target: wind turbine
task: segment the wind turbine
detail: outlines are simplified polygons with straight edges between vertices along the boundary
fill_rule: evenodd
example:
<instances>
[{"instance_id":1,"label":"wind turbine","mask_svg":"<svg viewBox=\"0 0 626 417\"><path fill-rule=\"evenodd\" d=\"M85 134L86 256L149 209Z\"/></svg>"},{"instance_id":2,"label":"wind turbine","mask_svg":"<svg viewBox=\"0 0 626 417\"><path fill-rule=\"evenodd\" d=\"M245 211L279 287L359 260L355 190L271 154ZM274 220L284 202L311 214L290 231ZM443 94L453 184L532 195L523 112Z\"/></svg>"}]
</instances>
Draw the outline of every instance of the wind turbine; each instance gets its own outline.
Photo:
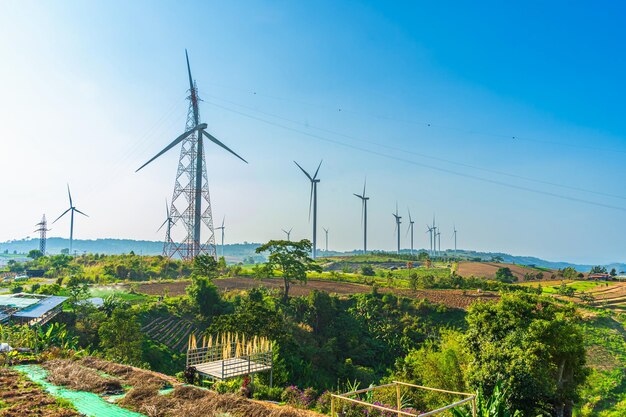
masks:
<instances>
[{"instance_id":1,"label":"wind turbine","mask_svg":"<svg viewBox=\"0 0 626 417\"><path fill-rule=\"evenodd\" d=\"M457 255L457 232L458 232L455 226L456 225L453 225L454 245L454 250L455 258Z\"/></svg>"},{"instance_id":2,"label":"wind turbine","mask_svg":"<svg viewBox=\"0 0 626 417\"><path fill-rule=\"evenodd\" d=\"M157 234L167 223L166 234L166 242L169 242L171 239L171 227L174 223L174 222L170 213L169 210L167 199L166 200L166 219L158 229L157 230Z\"/></svg>"},{"instance_id":3,"label":"wind turbine","mask_svg":"<svg viewBox=\"0 0 626 417\"><path fill-rule=\"evenodd\" d=\"M441 233L440 231L436 233L436 235L438 243L438 252L439 256L442 256L441 247Z\"/></svg>"},{"instance_id":4,"label":"wind turbine","mask_svg":"<svg viewBox=\"0 0 626 417\"><path fill-rule=\"evenodd\" d=\"M397 253L400 254L400 230L401 220L401 216L398 215L398 207L396 203L396 210L395 215L393 212L392 214L394 217L396 222L396 226L397 238Z\"/></svg>"},{"instance_id":5,"label":"wind turbine","mask_svg":"<svg viewBox=\"0 0 626 417\"><path fill-rule=\"evenodd\" d=\"M410 243L410 251L411 255L413 255L414 249L414 222L411 217L410 210L408 210L409 220L409 226L407 230L407 235L410 231L411 236Z\"/></svg>"},{"instance_id":6,"label":"wind turbine","mask_svg":"<svg viewBox=\"0 0 626 417\"><path fill-rule=\"evenodd\" d=\"M429 255L433 256L433 233L434 229L430 226L428 224L426 225L427 229L426 233L429 233L429 244L430 248Z\"/></svg>"},{"instance_id":7,"label":"wind turbine","mask_svg":"<svg viewBox=\"0 0 626 417\"><path fill-rule=\"evenodd\" d=\"M224 257L224 242L225 224L224 226L225 219L225 215L223 218L222 224L220 227L216 227L215 230L221 230L221 243L222 257Z\"/></svg>"},{"instance_id":8,"label":"wind turbine","mask_svg":"<svg viewBox=\"0 0 626 417\"><path fill-rule=\"evenodd\" d=\"M329 229L323 228L323 229L325 233L325 252L328 252L328 235Z\"/></svg>"},{"instance_id":9,"label":"wind turbine","mask_svg":"<svg viewBox=\"0 0 626 417\"><path fill-rule=\"evenodd\" d=\"M73 240L74 215L74 211L84 216L89 217L88 215L82 212L76 208L73 204L70 189L68 183L67 187L70 206L67 210L60 215L57 219L53 221L53 224L69 212L71 216L70 219L70 230L69 249L69 253L72 254Z\"/></svg>"},{"instance_id":10,"label":"wind turbine","mask_svg":"<svg viewBox=\"0 0 626 417\"><path fill-rule=\"evenodd\" d=\"M287 237L287 240L290 241L290 234L293 228L290 228L288 231L284 229L280 229L286 234Z\"/></svg>"},{"instance_id":11,"label":"wind turbine","mask_svg":"<svg viewBox=\"0 0 626 417\"><path fill-rule=\"evenodd\" d=\"M188 238L193 230L189 259L192 259L201 252L202 248L201 239L201 226L207 217L203 218L202 202L203 196L203 181L205 168L203 168L204 162L203 135L207 139L226 150L244 162L248 162L212 135L206 131L207 127L207 123L200 123L200 119L198 105L197 89L191 74L187 51L185 50L191 96L191 109L190 116L193 116L193 127L179 136L151 159L136 170L137 172L168 151L195 133L197 136L197 141L191 154L195 156L195 173L189 172L190 176L195 180L195 184L190 183L186 188L186 191L189 204L188 210L193 213L193 224L187 223L188 231ZM209 225L210 229L212 229L212 224Z\"/></svg>"},{"instance_id":12,"label":"wind turbine","mask_svg":"<svg viewBox=\"0 0 626 417\"><path fill-rule=\"evenodd\" d=\"M361 195L354 193L355 196L361 199L362 205L361 221L363 225L364 236L363 251L364 254L367 253L367 203L369 199L366 195L365 190L366 192L366 181L365 179L363 191Z\"/></svg>"},{"instance_id":13,"label":"wind turbine","mask_svg":"<svg viewBox=\"0 0 626 417\"><path fill-rule=\"evenodd\" d=\"M433 252L434 256L438 256L437 247L437 233L438 227L436 226L435 219L435 215L433 215L433 223L432 227L433 231Z\"/></svg>"},{"instance_id":14,"label":"wind turbine","mask_svg":"<svg viewBox=\"0 0 626 417\"><path fill-rule=\"evenodd\" d=\"M295 160L294 162L307 177L311 183L311 191L309 213L309 220L311 215L311 204L313 208L313 221L312 244L312 258L315 259L316 257L316 249L317 227L317 184L321 181L317 177L322 162L321 160L312 178L308 172L303 169Z\"/></svg>"}]
</instances>

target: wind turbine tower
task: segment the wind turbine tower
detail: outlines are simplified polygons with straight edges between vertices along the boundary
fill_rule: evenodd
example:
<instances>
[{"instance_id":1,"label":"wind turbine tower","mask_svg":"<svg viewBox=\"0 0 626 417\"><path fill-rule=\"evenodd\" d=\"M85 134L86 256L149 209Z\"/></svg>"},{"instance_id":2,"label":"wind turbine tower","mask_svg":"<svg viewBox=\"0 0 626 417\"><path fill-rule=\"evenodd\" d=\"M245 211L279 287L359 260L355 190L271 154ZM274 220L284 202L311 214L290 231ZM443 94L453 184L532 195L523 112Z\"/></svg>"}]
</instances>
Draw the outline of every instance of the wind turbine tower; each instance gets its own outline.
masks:
<instances>
[{"instance_id":1,"label":"wind turbine tower","mask_svg":"<svg viewBox=\"0 0 626 417\"><path fill-rule=\"evenodd\" d=\"M164 244L164 251L162 255L167 256L165 249L166 248L168 244L172 242L171 237L171 228L174 222L171 216L169 211L167 199L166 200L166 219L161 226L157 230L157 234L163 227L163 226L167 225L166 232L166 234Z\"/></svg>"},{"instance_id":2,"label":"wind turbine tower","mask_svg":"<svg viewBox=\"0 0 626 417\"><path fill-rule=\"evenodd\" d=\"M401 217L398 213L398 208L396 203L396 210L395 215L393 212L392 215L394 216L396 224L397 240L397 253L400 254L400 233Z\"/></svg>"},{"instance_id":3,"label":"wind turbine tower","mask_svg":"<svg viewBox=\"0 0 626 417\"><path fill-rule=\"evenodd\" d=\"M284 229L281 230L285 233L287 237L287 241L290 241L290 234L293 228L290 228L288 231Z\"/></svg>"},{"instance_id":4,"label":"wind turbine tower","mask_svg":"<svg viewBox=\"0 0 626 417\"><path fill-rule=\"evenodd\" d=\"M433 254L433 228L427 224L427 229L426 233L429 233L429 255L432 256Z\"/></svg>"},{"instance_id":5,"label":"wind turbine tower","mask_svg":"<svg viewBox=\"0 0 626 417\"><path fill-rule=\"evenodd\" d=\"M367 203L369 199L366 195L366 181L365 179L363 191L361 195L354 193L355 196L361 199L362 203L362 210L361 217L363 228L364 233L363 242L363 254L367 253Z\"/></svg>"},{"instance_id":6,"label":"wind turbine tower","mask_svg":"<svg viewBox=\"0 0 626 417\"><path fill-rule=\"evenodd\" d=\"M47 229L47 222L45 214L44 214L41 221L35 225L38 227L35 231L40 233L39 245L39 249L43 256L46 252L46 245L47 241L46 232L50 230L51 229Z\"/></svg>"},{"instance_id":7,"label":"wind turbine tower","mask_svg":"<svg viewBox=\"0 0 626 417\"><path fill-rule=\"evenodd\" d=\"M325 228L323 228L323 229L325 233L325 252L328 252L328 234L329 230Z\"/></svg>"},{"instance_id":8,"label":"wind turbine tower","mask_svg":"<svg viewBox=\"0 0 626 417\"><path fill-rule=\"evenodd\" d=\"M409 220L409 226L406 233L410 233L410 252L412 256L414 252L414 222L411 217L410 210L408 210Z\"/></svg>"},{"instance_id":9,"label":"wind turbine tower","mask_svg":"<svg viewBox=\"0 0 626 417\"><path fill-rule=\"evenodd\" d=\"M313 212L313 220L312 243L312 258L315 259L316 257L316 253L317 223L317 185L320 181L317 176L322 163L321 160L314 175L312 176L306 171L295 161L294 162L307 177L310 181L311 185L311 190L309 210L309 220L311 216L311 205Z\"/></svg>"},{"instance_id":10,"label":"wind turbine tower","mask_svg":"<svg viewBox=\"0 0 626 417\"><path fill-rule=\"evenodd\" d=\"M454 242L454 250L455 258L457 255L457 232L458 232L454 224L453 228Z\"/></svg>"},{"instance_id":11,"label":"wind turbine tower","mask_svg":"<svg viewBox=\"0 0 626 417\"><path fill-rule=\"evenodd\" d=\"M224 243L225 225L225 215L223 218L222 225L219 227L214 228L217 230L221 230L221 256L224 257Z\"/></svg>"},{"instance_id":12,"label":"wind turbine tower","mask_svg":"<svg viewBox=\"0 0 626 417\"><path fill-rule=\"evenodd\" d=\"M435 221L435 217L433 214L433 223L432 227L433 233L432 237L433 253L434 256L438 256L437 249L437 232L438 228L436 225Z\"/></svg>"},{"instance_id":13,"label":"wind turbine tower","mask_svg":"<svg viewBox=\"0 0 626 417\"><path fill-rule=\"evenodd\" d=\"M439 256L442 256L441 247L441 233L439 230L436 235L438 243L438 252Z\"/></svg>"},{"instance_id":14,"label":"wind turbine tower","mask_svg":"<svg viewBox=\"0 0 626 417\"><path fill-rule=\"evenodd\" d=\"M198 88L192 77L187 52L185 50L189 84L189 107L185 131L156 155L137 170L138 171L177 145L182 143L171 205L170 213L174 224L183 223L185 236L179 244L171 239L166 241L164 252L170 258L177 255L186 260L190 260L200 254L207 254L217 258L211 205L209 191L203 141L203 137L218 145L244 162L248 162L206 131L208 124L200 122ZM203 231L208 234L208 238L203 241L201 235Z\"/></svg>"},{"instance_id":15,"label":"wind turbine tower","mask_svg":"<svg viewBox=\"0 0 626 417\"><path fill-rule=\"evenodd\" d=\"M70 229L69 250L69 254L72 255L73 239L74 215L75 211L76 212L84 216L89 217L89 216L77 209L73 204L70 190L69 185L67 185L70 207L57 218L57 219L53 221L53 224L70 211Z\"/></svg>"}]
</instances>

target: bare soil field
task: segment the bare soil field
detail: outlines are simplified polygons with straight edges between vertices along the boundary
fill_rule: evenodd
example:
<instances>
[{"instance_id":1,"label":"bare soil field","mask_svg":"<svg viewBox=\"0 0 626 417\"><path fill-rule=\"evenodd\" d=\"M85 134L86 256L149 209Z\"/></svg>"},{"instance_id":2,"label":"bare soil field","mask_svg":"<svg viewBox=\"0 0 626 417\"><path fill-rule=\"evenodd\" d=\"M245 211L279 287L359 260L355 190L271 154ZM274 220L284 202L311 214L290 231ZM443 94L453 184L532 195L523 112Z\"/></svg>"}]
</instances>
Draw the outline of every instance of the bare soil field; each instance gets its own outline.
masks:
<instances>
[{"instance_id":1,"label":"bare soil field","mask_svg":"<svg viewBox=\"0 0 626 417\"><path fill-rule=\"evenodd\" d=\"M71 360L54 360L42 364L48 371L49 379L54 383L78 390L100 394L107 391L113 382L116 389L123 387L127 394L116 403L124 408L141 413L149 417L180 417L197 416L216 417L227 415L234 417L322 417L318 413L293 408L289 406L279 406L266 402L250 400L234 394L218 394L209 390L183 384L170 377L157 373L94 358L87 357L77 361ZM11 416L38 415L56 417L74 416L78 414L6 414ZM158 393L167 384L173 385L173 391L168 394ZM96 371L105 372L108 376L99 376ZM4 386L0 385L0 393Z\"/></svg>"},{"instance_id":2,"label":"bare soil field","mask_svg":"<svg viewBox=\"0 0 626 417\"><path fill-rule=\"evenodd\" d=\"M380 293L391 292L397 295L413 298L424 298L431 302L444 304L449 307L465 309L472 303L478 300L495 300L499 298L497 294L484 292L456 290L419 290L415 291L404 289L379 288ZM292 285L290 289L290 295L297 296L307 295L314 290L323 291L334 294L343 295L366 293L372 291L370 286L352 283L323 280L308 280L307 285ZM282 279L257 279L238 277L236 278L226 278L214 280L215 285L224 291L235 290L243 290L260 287L282 291ZM162 294L167 293L171 296L181 295L185 294L185 288L190 284L189 280L166 283L144 283L139 286L138 291L147 294Z\"/></svg>"},{"instance_id":3,"label":"bare soil field","mask_svg":"<svg viewBox=\"0 0 626 417\"><path fill-rule=\"evenodd\" d=\"M0 416L5 417L37 416L46 417L68 417L79 416L78 412L65 408L61 408L54 397L45 392L40 386L32 382L17 372L7 368L0 368Z\"/></svg>"},{"instance_id":4,"label":"bare soil field","mask_svg":"<svg viewBox=\"0 0 626 417\"><path fill-rule=\"evenodd\" d=\"M494 279L498 269L505 267L509 267L511 271L521 282L524 278L525 274L543 272L546 279L550 278L552 274L551 272L535 270L531 268L523 267L519 265L500 263L472 262L460 262L458 268L457 273L464 277L474 276L477 277L484 277L490 279Z\"/></svg>"}]
</instances>

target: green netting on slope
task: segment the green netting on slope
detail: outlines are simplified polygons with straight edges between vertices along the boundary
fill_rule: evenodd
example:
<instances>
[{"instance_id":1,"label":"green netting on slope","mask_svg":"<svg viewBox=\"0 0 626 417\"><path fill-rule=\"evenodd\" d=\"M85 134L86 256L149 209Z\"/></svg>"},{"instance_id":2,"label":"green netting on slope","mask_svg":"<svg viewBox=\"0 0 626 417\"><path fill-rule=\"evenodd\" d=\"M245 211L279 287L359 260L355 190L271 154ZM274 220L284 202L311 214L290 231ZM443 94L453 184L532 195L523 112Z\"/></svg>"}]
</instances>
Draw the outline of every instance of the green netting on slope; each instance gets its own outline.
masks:
<instances>
[{"instance_id":1,"label":"green netting on slope","mask_svg":"<svg viewBox=\"0 0 626 417\"><path fill-rule=\"evenodd\" d=\"M145 417L144 415L130 411L109 403L99 396L93 393L88 392L71 390L52 384L46 380L46 370L38 365L20 365L13 368L24 374L34 382L39 384L48 392L55 397L65 399L71 402L78 411L83 414L90 417Z\"/></svg>"}]
</instances>

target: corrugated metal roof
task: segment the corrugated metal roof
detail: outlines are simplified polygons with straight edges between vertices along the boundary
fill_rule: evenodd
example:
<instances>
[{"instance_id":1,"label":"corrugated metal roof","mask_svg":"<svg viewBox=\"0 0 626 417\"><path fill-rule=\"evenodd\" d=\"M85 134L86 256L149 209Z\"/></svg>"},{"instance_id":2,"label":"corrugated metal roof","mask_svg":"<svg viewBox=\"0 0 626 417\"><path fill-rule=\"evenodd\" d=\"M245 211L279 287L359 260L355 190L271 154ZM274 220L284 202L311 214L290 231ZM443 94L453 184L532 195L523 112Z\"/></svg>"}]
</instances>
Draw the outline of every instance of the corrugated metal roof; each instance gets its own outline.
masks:
<instances>
[{"instance_id":1,"label":"corrugated metal roof","mask_svg":"<svg viewBox=\"0 0 626 417\"><path fill-rule=\"evenodd\" d=\"M12 294L8 295L0 295L0 306L10 307L22 309L38 303L40 302L43 297L39 296L39 297L30 296L25 294Z\"/></svg>"},{"instance_id":2,"label":"corrugated metal roof","mask_svg":"<svg viewBox=\"0 0 626 417\"><path fill-rule=\"evenodd\" d=\"M44 315L44 314L58 306L68 299L68 297L56 296L50 296L44 299L38 300L38 304L32 305L13 314L13 316L17 317L28 318L38 318Z\"/></svg>"}]
</instances>

